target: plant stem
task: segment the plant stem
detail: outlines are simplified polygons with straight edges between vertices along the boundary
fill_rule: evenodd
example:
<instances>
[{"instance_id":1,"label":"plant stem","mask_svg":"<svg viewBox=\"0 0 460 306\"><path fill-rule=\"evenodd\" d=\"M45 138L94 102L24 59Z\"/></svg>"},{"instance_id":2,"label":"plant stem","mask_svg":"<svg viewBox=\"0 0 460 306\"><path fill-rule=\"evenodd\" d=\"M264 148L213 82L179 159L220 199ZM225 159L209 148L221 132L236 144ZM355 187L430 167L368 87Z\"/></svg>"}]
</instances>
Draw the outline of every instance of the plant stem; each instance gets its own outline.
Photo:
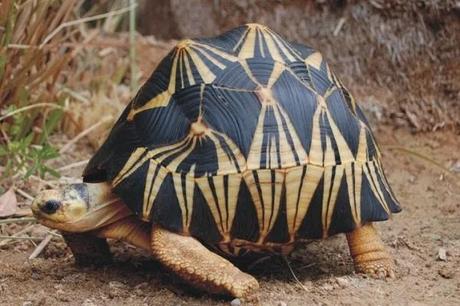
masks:
<instances>
[{"instance_id":1,"label":"plant stem","mask_svg":"<svg viewBox=\"0 0 460 306\"><path fill-rule=\"evenodd\" d=\"M17 223L34 222L34 224L37 220L35 218L31 217L26 217L24 218L14 218L4 219L0 219L0 224Z\"/></svg>"},{"instance_id":2,"label":"plant stem","mask_svg":"<svg viewBox=\"0 0 460 306\"><path fill-rule=\"evenodd\" d=\"M130 87L132 95L137 89L137 77L136 54L136 42L135 38L136 30L136 9L137 5L136 0L129 0L130 13L129 14L129 29L130 45L130 49L129 53L130 57L131 77Z\"/></svg>"}]
</instances>

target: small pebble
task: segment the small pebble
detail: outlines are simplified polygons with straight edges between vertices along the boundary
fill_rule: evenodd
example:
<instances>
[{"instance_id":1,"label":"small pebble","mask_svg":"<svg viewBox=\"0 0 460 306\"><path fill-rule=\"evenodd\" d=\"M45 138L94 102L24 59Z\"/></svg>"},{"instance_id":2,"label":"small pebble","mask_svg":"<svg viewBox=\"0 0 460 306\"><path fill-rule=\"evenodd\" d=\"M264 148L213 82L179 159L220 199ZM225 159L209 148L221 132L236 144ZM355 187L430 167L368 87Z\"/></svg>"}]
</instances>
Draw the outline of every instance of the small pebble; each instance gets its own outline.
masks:
<instances>
[{"instance_id":1,"label":"small pebble","mask_svg":"<svg viewBox=\"0 0 460 306\"><path fill-rule=\"evenodd\" d=\"M438 260L445 261L447 261L447 252L445 248L439 248L438 253Z\"/></svg>"},{"instance_id":2,"label":"small pebble","mask_svg":"<svg viewBox=\"0 0 460 306\"><path fill-rule=\"evenodd\" d=\"M124 294L124 290L126 287L124 284L117 281L112 281L110 282L109 283L109 297L112 298L119 296L121 296Z\"/></svg>"},{"instance_id":3,"label":"small pebble","mask_svg":"<svg viewBox=\"0 0 460 306\"><path fill-rule=\"evenodd\" d=\"M82 306L96 306L96 305L91 299L87 299L83 302Z\"/></svg>"},{"instance_id":4,"label":"small pebble","mask_svg":"<svg viewBox=\"0 0 460 306\"><path fill-rule=\"evenodd\" d=\"M32 301L27 301L23 302L22 306L32 306L33 305Z\"/></svg>"},{"instance_id":5,"label":"small pebble","mask_svg":"<svg viewBox=\"0 0 460 306\"><path fill-rule=\"evenodd\" d=\"M446 279L452 279L454 277L455 273L453 269L450 269L446 267L444 267L440 269L439 268L438 273L439 275Z\"/></svg>"},{"instance_id":6,"label":"small pebble","mask_svg":"<svg viewBox=\"0 0 460 306\"><path fill-rule=\"evenodd\" d=\"M287 306L287 303L283 301L279 301L277 305L278 306Z\"/></svg>"},{"instance_id":7,"label":"small pebble","mask_svg":"<svg viewBox=\"0 0 460 306\"><path fill-rule=\"evenodd\" d=\"M344 288L348 287L350 283L348 279L344 277L337 277L336 280L337 284L341 287Z\"/></svg>"},{"instance_id":8,"label":"small pebble","mask_svg":"<svg viewBox=\"0 0 460 306\"><path fill-rule=\"evenodd\" d=\"M238 306L242 305L241 300L237 298L235 299L233 299L230 304L232 306Z\"/></svg>"}]
</instances>

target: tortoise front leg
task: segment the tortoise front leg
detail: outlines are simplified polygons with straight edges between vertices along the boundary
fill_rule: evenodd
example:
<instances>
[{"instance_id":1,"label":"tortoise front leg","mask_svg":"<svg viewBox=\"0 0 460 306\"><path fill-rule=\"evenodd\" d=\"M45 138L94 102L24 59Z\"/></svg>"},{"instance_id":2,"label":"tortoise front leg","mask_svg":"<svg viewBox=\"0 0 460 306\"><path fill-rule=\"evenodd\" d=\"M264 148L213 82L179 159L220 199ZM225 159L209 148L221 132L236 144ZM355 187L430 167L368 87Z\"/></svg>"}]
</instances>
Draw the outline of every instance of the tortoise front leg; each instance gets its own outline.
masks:
<instances>
[{"instance_id":1,"label":"tortoise front leg","mask_svg":"<svg viewBox=\"0 0 460 306\"><path fill-rule=\"evenodd\" d=\"M350 233L346 233L351 255L353 259L356 272L365 273L378 278L385 277L394 278L394 261L386 250L384 245L376 230L372 225L372 223L368 223Z\"/></svg>"},{"instance_id":2,"label":"tortoise front leg","mask_svg":"<svg viewBox=\"0 0 460 306\"><path fill-rule=\"evenodd\" d=\"M108 264L112 262L112 255L110 251L109 247L105 239L97 237L89 233L72 233L62 232L62 235L67 245L71 250L75 259L76 264L84 266L93 264L98 265Z\"/></svg>"},{"instance_id":3,"label":"tortoise front leg","mask_svg":"<svg viewBox=\"0 0 460 306\"><path fill-rule=\"evenodd\" d=\"M157 226L152 226L152 232L151 243L152 253L155 258L175 274L195 287L202 289L210 293L231 295L248 301L257 302L257 294L259 285L256 279L240 270L227 260L220 256L210 251L197 240L191 237L184 236L170 232Z\"/></svg>"}]
</instances>

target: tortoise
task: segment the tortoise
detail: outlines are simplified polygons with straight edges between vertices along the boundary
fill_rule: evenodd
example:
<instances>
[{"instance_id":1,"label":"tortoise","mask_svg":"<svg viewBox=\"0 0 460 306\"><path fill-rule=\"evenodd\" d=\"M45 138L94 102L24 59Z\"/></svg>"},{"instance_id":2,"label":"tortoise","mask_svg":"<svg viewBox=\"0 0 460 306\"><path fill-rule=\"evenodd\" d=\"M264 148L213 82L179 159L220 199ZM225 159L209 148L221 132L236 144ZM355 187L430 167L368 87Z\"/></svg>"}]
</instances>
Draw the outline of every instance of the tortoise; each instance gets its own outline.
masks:
<instances>
[{"instance_id":1,"label":"tortoise","mask_svg":"<svg viewBox=\"0 0 460 306\"><path fill-rule=\"evenodd\" d=\"M378 147L365 115L348 90L333 72L319 52L302 44L289 42L263 24L246 24L213 38L187 39L180 41L164 59L122 113L105 142L89 162L83 174L84 183L70 185L61 190L45 190L37 196L32 206L35 216L44 225L64 231L75 256L82 258L104 248L97 239L113 238L120 239L147 250L168 269L192 285L210 292L245 298L256 295L259 285L255 278L234 266L230 260L251 252L261 252L289 254L302 239L322 239L340 233L346 234L356 271L386 277L394 277L394 264L372 223L387 220L392 214L401 210L385 176ZM78 240L68 233L80 233L86 238Z\"/></svg>"}]
</instances>

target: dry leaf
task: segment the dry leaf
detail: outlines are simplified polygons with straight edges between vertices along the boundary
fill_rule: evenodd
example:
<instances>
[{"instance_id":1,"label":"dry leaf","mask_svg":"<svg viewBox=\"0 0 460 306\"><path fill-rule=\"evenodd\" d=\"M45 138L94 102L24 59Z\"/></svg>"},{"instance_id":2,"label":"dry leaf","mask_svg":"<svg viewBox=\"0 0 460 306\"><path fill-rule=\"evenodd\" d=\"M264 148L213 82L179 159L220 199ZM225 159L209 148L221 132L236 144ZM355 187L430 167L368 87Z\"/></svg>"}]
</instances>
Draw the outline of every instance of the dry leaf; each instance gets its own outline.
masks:
<instances>
[{"instance_id":1,"label":"dry leaf","mask_svg":"<svg viewBox=\"0 0 460 306\"><path fill-rule=\"evenodd\" d=\"M17 200L16 195L12 187L6 192L0 196L0 217L7 217L12 215L16 213L17 207Z\"/></svg>"}]
</instances>

